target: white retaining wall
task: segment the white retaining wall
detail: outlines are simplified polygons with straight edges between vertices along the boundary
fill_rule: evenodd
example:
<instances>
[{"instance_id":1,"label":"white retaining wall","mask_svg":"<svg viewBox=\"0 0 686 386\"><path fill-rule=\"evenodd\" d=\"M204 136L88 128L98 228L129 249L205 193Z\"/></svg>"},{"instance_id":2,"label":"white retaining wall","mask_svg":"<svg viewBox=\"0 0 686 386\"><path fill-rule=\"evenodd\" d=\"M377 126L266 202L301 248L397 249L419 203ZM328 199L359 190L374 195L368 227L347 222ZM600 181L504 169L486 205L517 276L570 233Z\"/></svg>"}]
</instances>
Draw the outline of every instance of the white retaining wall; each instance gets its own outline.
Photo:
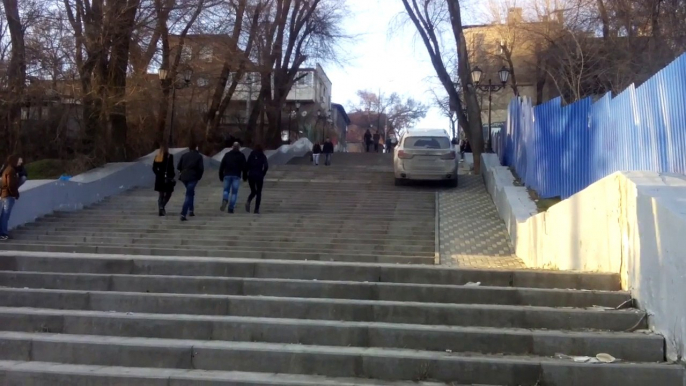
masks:
<instances>
[{"instance_id":1,"label":"white retaining wall","mask_svg":"<svg viewBox=\"0 0 686 386\"><path fill-rule=\"evenodd\" d=\"M311 151L313 144L308 138L302 138L289 145L283 145L276 150L265 150L265 154L267 157L270 165L286 165L291 159L305 156ZM220 163L224 155L232 149L226 148L211 158L218 163ZM252 150L249 148L245 147L240 150L247 157Z\"/></svg>"},{"instance_id":2,"label":"white retaining wall","mask_svg":"<svg viewBox=\"0 0 686 386\"><path fill-rule=\"evenodd\" d=\"M631 292L640 307L648 312L651 329L665 336L669 359L683 358L686 348L686 234L686 176L661 174L652 172L618 172L593 184L586 189L550 208L547 212L537 214L535 205L529 198L525 188L513 186L514 179L508 169L500 166L496 156L488 154L483 156L482 173L488 189L508 229L517 255L525 261L528 267L568 270L611 272L620 273L623 288Z\"/></svg>"},{"instance_id":3,"label":"white retaining wall","mask_svg":"<svg viewBox=\"0 0 686 386\"><path fill-rule=\"evenodd\" d=\"M20 189L20 197L13 210L9 225L11 229L34 221L39 218L57 211L69 211L78 210L101 201L106 198L137 187L152 187L154 183L154 176L151 169L157 151L141 158L135 162L119 163L111 163L73 177L69 181L51 180L29 180ZM301 139L291 145L286 145L271 153L269 160L271 164L278 165L285 164L293 158L306 155L311 150L311 142L306 139ZM221 159L227 148L213 158L205 157L205 169L217 168ZM175 168L180 158L188 149L177 149L169 149L174 156ZM249 153L250 148L242 150Z\"/></svg>"}]
</instances>

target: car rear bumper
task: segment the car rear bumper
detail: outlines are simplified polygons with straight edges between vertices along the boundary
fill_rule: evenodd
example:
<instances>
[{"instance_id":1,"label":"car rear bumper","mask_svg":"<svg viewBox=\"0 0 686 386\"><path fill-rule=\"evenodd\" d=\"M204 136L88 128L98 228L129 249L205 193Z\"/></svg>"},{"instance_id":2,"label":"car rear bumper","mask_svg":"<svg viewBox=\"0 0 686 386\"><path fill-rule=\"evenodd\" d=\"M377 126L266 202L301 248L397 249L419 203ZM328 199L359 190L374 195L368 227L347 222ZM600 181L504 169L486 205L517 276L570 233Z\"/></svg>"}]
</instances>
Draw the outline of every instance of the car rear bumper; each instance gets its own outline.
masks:
<instances>
[{"instance_id":1,"label":"car rear bumper","mask_svg":"<svg viewBox=\"0 0 686 386\"><path fill-rule=\"evenodd\" d=\"M457 178L457 169L449 172L442 171L438 172L427 172L423 171L419 172L415 172L395 171L395 178L408 180L429 181L448 180L452 180Z\"/></svg>"}]
</instances>

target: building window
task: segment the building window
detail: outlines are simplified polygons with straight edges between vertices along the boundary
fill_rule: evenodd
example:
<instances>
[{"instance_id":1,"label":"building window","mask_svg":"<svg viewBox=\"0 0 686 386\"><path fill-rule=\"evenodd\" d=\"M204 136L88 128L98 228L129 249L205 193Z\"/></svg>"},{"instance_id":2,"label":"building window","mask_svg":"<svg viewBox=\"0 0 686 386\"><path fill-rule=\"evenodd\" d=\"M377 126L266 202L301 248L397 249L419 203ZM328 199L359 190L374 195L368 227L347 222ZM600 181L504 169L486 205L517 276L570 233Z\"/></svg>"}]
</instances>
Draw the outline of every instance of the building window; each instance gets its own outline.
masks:
<instances>
[{"instance_id":1,"label":"building window","mask_svg":"<svg viewBox=\"0 0 686 386\"><path fill-rule=\"evenodd\" d=\"M209 80L205 77L199 77L196 82L198 87L205 87L209 86Z\"/></svg>"},{"instance_id":2,"label":"building window","mask_svg":"<svg viewBox=\"0 0 686 386\"><path fill-rule=\"evenodd\" d=\"M181 54L181 58L182 62L188 62L192 60L192 49L190 46L184 45L182 48Z\"/></svg>"},{"instance_id":3,"label":"building window","mask_svg":"<svg viewBox=\"0 0 686 386\"><path fill-rule=\"evenodd\" d=\"M207 113L208 109L207 103L201 102L200 103L196 103L196 111L200 112L201 113Z\"/></svg>"},{"instance_id":4,"label":"building window","mask_svg":"<svg viewBox=\"0 0 686 386\"><path fill-rule=\"evenodd\" d=\"M202 48L201 46L199 53L198 52L199 60L207 62L212 62L213 58L213 48L210 46L203 46Z\"/></svg>"},{"instance_id":5,"label":"building window","mask_svg":"<svg viewBox=\"0 0 686 386\"><path fill-rule=\"evenodd\" d=\"M297 84L300 85L304 86L310 84L310 80L311 74L310 72L301 72L296 75L297 79L298 77Z\"/></svg>"}]
</instances>

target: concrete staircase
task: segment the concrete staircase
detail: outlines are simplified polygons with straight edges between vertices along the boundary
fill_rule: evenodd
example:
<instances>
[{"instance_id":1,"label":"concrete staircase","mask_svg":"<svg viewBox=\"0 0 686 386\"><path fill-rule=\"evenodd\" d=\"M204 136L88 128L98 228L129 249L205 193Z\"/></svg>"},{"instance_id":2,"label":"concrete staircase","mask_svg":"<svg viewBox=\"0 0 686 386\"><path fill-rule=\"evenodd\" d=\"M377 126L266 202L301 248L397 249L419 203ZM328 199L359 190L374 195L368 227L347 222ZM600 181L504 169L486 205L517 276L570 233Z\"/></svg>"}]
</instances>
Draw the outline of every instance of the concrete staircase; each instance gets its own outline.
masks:
<instances>
[{"instance_id":1,"label":"concrete staircase","mask_svg":"<svg viewBox=\"0 0 686 386\"><path fill-rule=\"evenodd\" d=\"M664 342L661 337L632 331L646 327L645 313L631 308L630 295L619 291L616 275L555 272L449 269L433 265L435 241L435 192L426 187L396 188L383 155L337 155L334 166L314 168L299 161L270 173L261 215L219 213L220 192L214 171L209 173L197 196L196 217L181 225L177 217L155 218L155 199L149 190L135 190L78 213L60 213L19 230L0 254L0 385L303 385L608 385L650 385L683 386L683 368L664 363ZM622 361L610 364L577 363L559 355L590 356L607 352ZM182 195L179 190L172 207L178 207Z\"/></svg>"}]
</instances>

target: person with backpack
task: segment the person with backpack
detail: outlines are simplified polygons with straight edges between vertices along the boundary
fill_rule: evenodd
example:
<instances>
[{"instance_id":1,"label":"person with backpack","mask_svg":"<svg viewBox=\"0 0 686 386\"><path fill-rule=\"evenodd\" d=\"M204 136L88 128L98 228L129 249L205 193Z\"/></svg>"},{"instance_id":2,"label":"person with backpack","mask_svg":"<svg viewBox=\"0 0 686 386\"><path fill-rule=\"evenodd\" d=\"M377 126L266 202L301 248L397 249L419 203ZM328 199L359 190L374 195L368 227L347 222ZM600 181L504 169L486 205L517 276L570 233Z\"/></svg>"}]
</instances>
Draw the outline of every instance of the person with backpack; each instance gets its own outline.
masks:
<instances>
[{"instance_id":1,"label":"person with backpack","mask_svg":"<svg viewBox=\"0 0 686 386\"><path fill-rule=\"evenodd\" d=\"M0 176L1 180L0 185L0 241L5 241L9 239L9 220L15 203L19 198L19 179L17 169L22 166L23 162L22 158L16 155L11 155L5 163L5 167Z\"/></svg>"},{"instance_id":2,"label":"person with backpack","mask_svg":"<svg viewBox=\"0 0 686 386\"><path fill-rule=\"evenodd\" d=\"M181 213L180 220L183 222L187 221L187 216L194 217L194 204L195 190L204 173L204 161L203 156L199 153L197 144L193 143L189 147L189 151L180 158L177 168L180 172L179 180L185 185L186 189L185 197Z\"/></svg>"},{"instance_id":3,"label":"person with backpack","mask_svg":"<svg viewBox=\"0 0 686 386\"><path fill-rule=\"evenodd\" d=\"M159 193L158 200L158 216L166 216L166 206L172 195L176 184L173 155L169 153L169 148L163 144L159 148L158 152L154 160L152 169L155 176L155 181L154 190Z\"/></svg>"},{"instance_id":4,"label":"person with backpack","mask_svg":"<svg viewBox=\"0 0 686 386\"><path fill-rule=\"evenodd\" d=\"M319 161L320 155L322 152L322 148L318 141L317 143L314 144L312 151L312 160L314 165L317 166L319 165Z\"/></svg>"},{"instance_id":5,"label":"person with backpack","mask_svg":"<svg viewBox=\"0 0 686 386\"><path fill-rule=\"evenodd\" d=\"M244 181L247 180L249 184L251 192L249 196L245 207L247 212L250 213L252 200L256 199L254 213L256 214L260 214L260 209L264 179L269 168L268 161L261 145L256 145L254 150L252 151L247 160L247 165L243 177Z\"/></svg>"},{"instance_id":6,"label":"person with backpack","mask_svg":"<svg viewBox=\"0 0 686 386\"><path fill-rule=\"evenodd\" d=\"M223 198L220 210L225 211L228 204L228 213L234 213L236 203L241 181L241 177L246 169L246 157L240 150L240 144L236 141L230 151L226 153L222 159L219 170L219 178L223 183Z\"/></svg>"}]
</instances>

